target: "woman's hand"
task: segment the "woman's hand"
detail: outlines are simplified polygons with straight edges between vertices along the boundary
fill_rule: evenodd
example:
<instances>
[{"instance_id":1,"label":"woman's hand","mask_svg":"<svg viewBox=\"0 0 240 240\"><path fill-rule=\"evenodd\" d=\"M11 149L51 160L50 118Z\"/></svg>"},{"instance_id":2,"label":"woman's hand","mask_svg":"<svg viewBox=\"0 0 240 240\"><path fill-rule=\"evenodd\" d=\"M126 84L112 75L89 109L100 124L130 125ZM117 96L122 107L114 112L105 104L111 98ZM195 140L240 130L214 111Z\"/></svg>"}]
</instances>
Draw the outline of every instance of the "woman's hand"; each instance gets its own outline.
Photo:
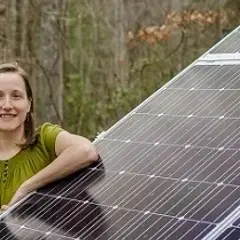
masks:
<instances>
[{"instance_id":1,"label":"woman's hand","mask_svg":"<svg viewBox=\"0 0 240 240\"><path fill-rule=\"evenodd\" d=\"M12 206L19 201L28 195L28 194L32 191L28 190L27 186L26 186L23 184L22 184L15 193L11 200L8 204L9 205L3 205L2 204L1 209L5 211L6 210L10 207Z\"/></svg>"}]
</instances>

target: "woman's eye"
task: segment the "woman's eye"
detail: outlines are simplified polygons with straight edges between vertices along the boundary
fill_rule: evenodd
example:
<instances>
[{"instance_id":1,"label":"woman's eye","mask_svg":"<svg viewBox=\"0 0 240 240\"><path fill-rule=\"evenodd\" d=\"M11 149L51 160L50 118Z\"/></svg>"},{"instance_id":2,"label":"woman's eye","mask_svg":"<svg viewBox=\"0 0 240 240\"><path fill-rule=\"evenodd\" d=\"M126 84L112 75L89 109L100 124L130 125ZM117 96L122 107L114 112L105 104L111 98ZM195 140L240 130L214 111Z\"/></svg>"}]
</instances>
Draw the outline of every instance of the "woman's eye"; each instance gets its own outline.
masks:
<instances>
[{"instance_id":1,"label":"woman's eye","mask_svg":"<svg viewBox=\"0 0 240 240\"><path fill-rule=\"evenodd\" d=\"M17 98L18 99L22 97L19 95L13 95L13 98Z\"/></svg>"}]
</instances>

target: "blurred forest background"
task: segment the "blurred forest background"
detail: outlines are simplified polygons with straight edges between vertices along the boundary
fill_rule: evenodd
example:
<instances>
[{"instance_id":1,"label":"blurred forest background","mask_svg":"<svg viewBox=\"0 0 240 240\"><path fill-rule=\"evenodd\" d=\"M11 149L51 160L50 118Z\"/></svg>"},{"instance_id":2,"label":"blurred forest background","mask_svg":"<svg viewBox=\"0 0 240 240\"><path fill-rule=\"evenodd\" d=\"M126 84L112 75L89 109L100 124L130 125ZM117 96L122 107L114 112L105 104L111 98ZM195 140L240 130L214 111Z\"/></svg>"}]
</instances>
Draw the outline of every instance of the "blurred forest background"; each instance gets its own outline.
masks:
<instances>
[{"instance_id":1,"label":"blurred forest background","mask_svg":"<svg viewBox=\"0 0 240 240\"><path fill-rule=\"evenodd\" d=\"M97 134L107 129L121 118L208 49L225 35L239 25L240 0L0 0L0 63L16 61L28 71L35 94L36 114L37 124L47 121L58 123L68 130L94 139Z\"/></svg>"}]
</instances>

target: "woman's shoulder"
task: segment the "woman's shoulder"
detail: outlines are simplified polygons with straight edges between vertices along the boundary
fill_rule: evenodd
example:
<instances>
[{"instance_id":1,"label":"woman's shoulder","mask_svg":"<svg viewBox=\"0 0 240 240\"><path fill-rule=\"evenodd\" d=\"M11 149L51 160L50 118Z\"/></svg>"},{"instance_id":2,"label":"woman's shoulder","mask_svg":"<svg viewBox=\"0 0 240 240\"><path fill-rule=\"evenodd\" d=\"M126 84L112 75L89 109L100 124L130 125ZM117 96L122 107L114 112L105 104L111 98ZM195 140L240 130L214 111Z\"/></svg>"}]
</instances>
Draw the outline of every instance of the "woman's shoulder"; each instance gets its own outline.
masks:
<instances>
[{"instance_id":1,"label":"woman's shoulder","mask_svg":"<svg viewBox=\"0 0 240 240\"><path fill-rule=\"evenodd\" d=\"M39 145L47 152L53 154L51 153L55 153L55 143L57 135L63 130L58 124L54 124L49 122L45 122L36 129L37 143Z\"/></svg>"},{"instance_id":2,"label":"woman's shoulder","mask_svg":"<svg viewBox=\"0 0 240 240\"><path fill-rule=\"evenodd\" d=\"M46 122L42 124L37 127L36 130L37 133L42 134L47 131L47 132L50 131L51 131L58 128L62 129L60 126L60 125L49 122Z\"/></svg>"},{"instance_id":3,"label":"woman's shoulder","mask_svg":"<svg viewBox=\"0 0 240 240\"><path fill-rule=\"evenodd\" d=\"M52 122L46 122L36 128L35 132L38 137L43 140L45 140L49 138L54 137L54 135L56 135L60 132L64 130L59 126L61 125L50 123Z\"/></svg>"}]
</instances>

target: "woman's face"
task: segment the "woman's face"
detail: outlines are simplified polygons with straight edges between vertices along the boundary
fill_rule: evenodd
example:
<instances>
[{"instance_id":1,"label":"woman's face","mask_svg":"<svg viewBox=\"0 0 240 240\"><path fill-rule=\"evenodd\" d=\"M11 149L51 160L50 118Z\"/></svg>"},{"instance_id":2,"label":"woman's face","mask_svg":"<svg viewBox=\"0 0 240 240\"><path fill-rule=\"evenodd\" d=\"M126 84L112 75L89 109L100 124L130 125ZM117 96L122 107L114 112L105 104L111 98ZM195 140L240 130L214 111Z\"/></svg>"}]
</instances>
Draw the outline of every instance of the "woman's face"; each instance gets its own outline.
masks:
<instances>
[{"instance_id":1,"label":"woman's face","mask_svg":"<svg viewBox=\"0 0 240 240\"><path fill-rule=\"evenodd\" d=\"M20 128L24 128L24 123L27 114L30 110L31 105L31 101L28 99L23 78L16 73L0 73L0 131L12 131L16 130Z\"/></svg>"}]
</instances>

